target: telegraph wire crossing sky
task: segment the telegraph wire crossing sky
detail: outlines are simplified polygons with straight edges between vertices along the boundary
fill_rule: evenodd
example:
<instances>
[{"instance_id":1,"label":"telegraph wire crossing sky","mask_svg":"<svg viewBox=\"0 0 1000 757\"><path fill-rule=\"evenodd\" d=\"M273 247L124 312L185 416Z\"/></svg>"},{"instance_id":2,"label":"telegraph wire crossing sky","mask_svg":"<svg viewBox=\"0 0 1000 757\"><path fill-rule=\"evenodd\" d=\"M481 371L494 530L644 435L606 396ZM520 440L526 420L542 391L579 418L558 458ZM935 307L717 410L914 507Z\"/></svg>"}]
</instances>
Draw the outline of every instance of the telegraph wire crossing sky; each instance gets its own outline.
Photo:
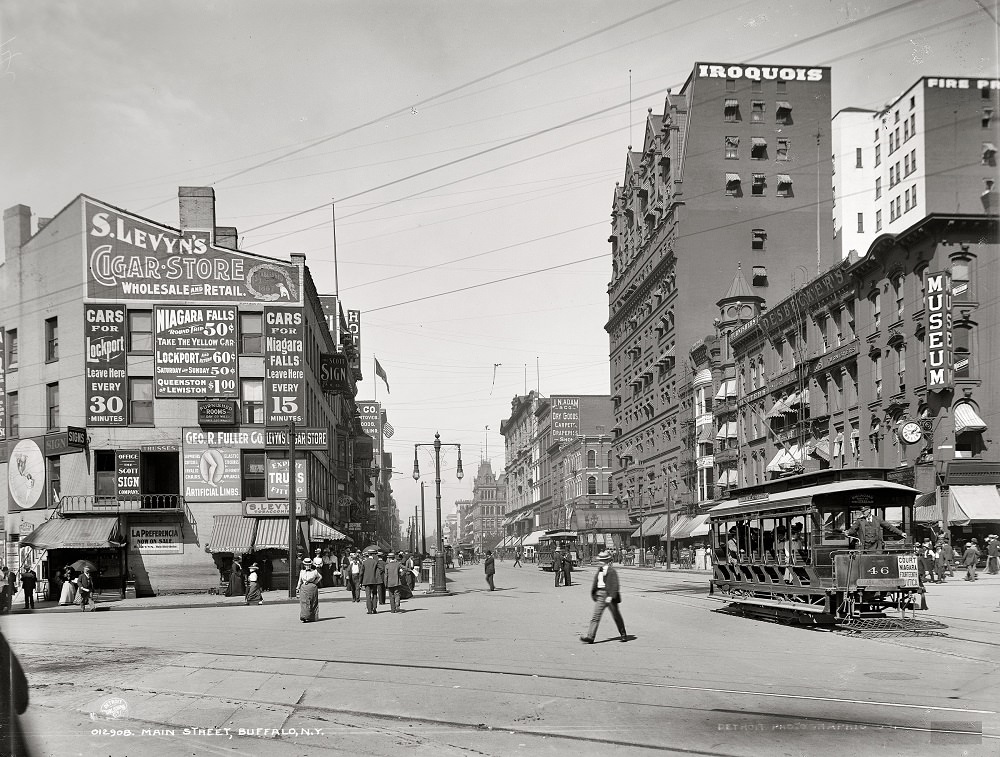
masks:
<instances>
[{"instance_id":1,"label":"telegraph wire crossing sky","mask_svg":"<svg viewBox=\"0 0 1000 757\"><path fill-rule=\"evenodd\" d=\"M373 398L372 355L376 353L394 391L377 393L397 433L384 445L402 461L440 429L443 442L461 443L469 465L486 452L484 428L490 427L489 453L495 473L504 467L499 421L510 413L509 397L537 387L543 393L609 394L606 288L611 274L607 227L615 182L622 179L628 145L641 146L647 108L659 114L668 88L676 92L698 60L832 66L833 111L849 106L877 109L922 76L998 76L996 2L913 0L839 4L676 0L623 6L599 2L507 3L500 8L455 0L430 5L390 2L284 5L223 2L178 15L170 2L147 7L112 1L93 8L17 0L0 9L0 81L9 131L0 155L3 207L26 203L41 217L52 216L80 192L176 227L177 185L215 186L218 224L238 226L241 249L287 259L291 252L304 252L320 292L334 291L330 199L336 198L340 292L347 307L362 310L364 380L358 399ZM446 511L471 491L473 474L458 482L449 459L442 484ZM401 512L406 513L420 489L398 475L393 482Z\"/></svg>"}]
</instances>

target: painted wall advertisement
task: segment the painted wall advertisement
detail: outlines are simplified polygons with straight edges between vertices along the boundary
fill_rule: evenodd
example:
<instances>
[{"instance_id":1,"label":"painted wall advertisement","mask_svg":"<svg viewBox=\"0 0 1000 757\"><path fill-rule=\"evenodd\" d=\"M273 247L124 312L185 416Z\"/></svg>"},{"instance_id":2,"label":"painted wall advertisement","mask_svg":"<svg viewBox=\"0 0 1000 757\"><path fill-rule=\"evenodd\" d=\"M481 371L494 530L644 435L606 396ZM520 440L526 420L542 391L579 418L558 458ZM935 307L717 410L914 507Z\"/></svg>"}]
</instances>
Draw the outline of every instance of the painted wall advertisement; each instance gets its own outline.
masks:
<instances>
[{"instance_id":1,"label":"painted wall advertisement","mask_svg":"<svg viewBox=\"0 0 1000 757\"><path fill-rule=\"evenodd\" d=\"M371 401L358 401L356 405L359 419L364 433L371 437L373 441L374 466L381 467L382 437L379 427L381 415L379 402Z\"/></svg>"},{"instance_id":2,"label":"painted wall advertisement","mask_svg":"<svg viewBox=\"0 0 1000 757\"><path fill-rule=\"evenodd\" d=\"M212 237L212 230L181 231L160 225L102 204L88 198L83 203L86 233L87 273L87 295L93 298L115 300L135 299L161 301L182 300L191 304L248 303L270 303L301 304L303 269L297 265L215 246Z\"/></svg>"},{"instance_id":3,"label":"painted wall advertisement","mask_svg":"<svg viewBox=\"0 0 1000 757\"><path fill-rule=\"evenodd\" d=\"M305 367L304 344L305 333L303 312L301 308L268 308L264 316L264 348L266 425L280 425L292 422L305 423Z\"/></svg>"},{"instance_id":4,"label":"painted wall advertisement","mask_svg":"<svg viewBox=\"0 0 1000 757\"><path fill-rule=\"evenodd\" d=\"M140 474L140 450L115 450L116 494L119 499L137 498L141 495Z\"/></svg>"},{"instance_id":5,"label":"painted wall advertisement","mask_svg":"<svg viewBox=\"0 0 1000 757\"><path fill-rule=\"evenodd\" d=\"M6 357L5 331L0 326L0 441L5 440L7 424L6 415L6 385L5 381L6 369L5 363Z\"/></svg>"},{"instance_id":6,"label":"painted wall advertisement","mask_svg":"<svg viewBox=\"0 0 1000 757\"><path fill-rule=\"evenodd\" d=\"M288 499L288 459L267 458L266 463L266 495L268 499ZM296 485L295 489L296 499L300 502L304 500L308 494L307 479L307 461L303 459L296 459L295 465L296 475Z\"/></svg>"},{"instance_id":7,"label":"painted wall advertisement","mask_svg":"<svg viewBox=\"0 0 1000 757\"><path fill-rule=\"evenodd\" d=\"M553 396L551 400L551 429L552 441L567 441L575 439L580 433L580 414L578 397L559 397Z\"/></svg>"},{"instance_id":8,"label":"painted wall advertisement","mask_svg":"<svg viewBox=\"0 0 1000 757\"><path fill-rule=\"evenodd\" d=\"M87 427L110 427L127 425L126 401L127 397L127 341L126 308L122 305L108 305L84 304L85 376L87 404Z\"/></svg>"},{"instance_id":9,"label":"painted wall advertisement","mask_svg":"<svg viewBox=\"0 0 1000 757\"><path fill-rule=\"evenodd\" d=\"M155 396L161 398L238 397L237 308L231 307L157 306L154 314Z\"/></svg>"},{"instance_id":10,"label":"painted wall advertisement","mask_svg":"<svg viewBox=\"0 0 1000 757\"><path fill-rule=\"evenodd\" d=\"M128 547L130 552L142 554L183 554L183 547L182 528L180 523L144 523L129 526L128 541Z\"/></svg>"},{"instance_id":11,"label":"painted wall advertisement","mask_svg":"<svg viewBox=\"0 0 1000 757\"><path fill-rule=\"evenodd\" d=\"M14 512L22 510L41 509L46 507L47 499L45 495L46 487L46 465L42 449L37 439L24 439L17 442L10 452L8 464L8 512Z\"/></svg>"}]
</instances>

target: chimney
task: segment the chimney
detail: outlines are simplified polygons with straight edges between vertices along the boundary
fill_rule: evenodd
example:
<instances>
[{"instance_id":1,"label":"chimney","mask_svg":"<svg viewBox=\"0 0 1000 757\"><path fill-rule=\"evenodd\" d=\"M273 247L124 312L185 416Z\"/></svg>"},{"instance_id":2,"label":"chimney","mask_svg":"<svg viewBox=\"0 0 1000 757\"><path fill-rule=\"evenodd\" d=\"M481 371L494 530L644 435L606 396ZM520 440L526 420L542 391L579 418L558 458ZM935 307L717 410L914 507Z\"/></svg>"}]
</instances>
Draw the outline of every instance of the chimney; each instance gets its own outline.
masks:
<instances>
[{"instance_id":1,"label":"chimney","mask_svg":"<svg viewBox=\"0 0 1000 757\"><path fill-rule=\"evenodd\" d=\"M236 227L227 226L225 227L216 227L214 241L217 246L233 250L238 250L238 232Z\"/></svg>"},{"instance_id":2,"label":"chimney","mask_svg":"<svg viewBox=\"0 0 1000 757\"><path fill-rule=\"evenodd\" d=\"M4 256L0 262L6 262L6 258L18 252L21 247L31 236L31 208L20 204L4 210Z\"/></svg>"},{"instance_id":3,"label":"chimney","mask_svg":"<svg viewBox=\"0 0 1000 757\"><path fill-rule=\"evenodd\" d=\"M206 230L215 234L215 200L214 189L210 187L179 187L178 191L179 203L179 218L181 230Z\"/></svg>"},{"instance_id":4,"label":"chimney","mask_svg":"<svg viewBox=\"0 0 1000 757\"><path fill-rule=\"evenodd\" d=\"M292 263L298 265L305 267L306 261L306 257L305 253L297 252L292 252L289 257Z\"/></svg>"}]
</instances>

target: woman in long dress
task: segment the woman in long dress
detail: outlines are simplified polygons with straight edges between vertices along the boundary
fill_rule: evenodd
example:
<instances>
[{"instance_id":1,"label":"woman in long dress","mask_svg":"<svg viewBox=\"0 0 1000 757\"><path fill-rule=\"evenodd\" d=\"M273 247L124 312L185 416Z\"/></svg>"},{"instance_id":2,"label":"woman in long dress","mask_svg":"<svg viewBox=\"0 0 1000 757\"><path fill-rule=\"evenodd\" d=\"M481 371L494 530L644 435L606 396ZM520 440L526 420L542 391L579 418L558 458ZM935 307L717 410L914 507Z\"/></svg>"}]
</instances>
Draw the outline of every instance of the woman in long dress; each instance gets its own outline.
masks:
<instances>
[{"instance_id":1,"label":"woman in long dress","mask_svg":"<svg viewBox=\"0 0 1000 757\"><path fill-rule=\"evenodd\" d=\"M313 560L306 557L303 561L303 567L300 573L297 588L300 605L300 621L305 622L311 622L319 619L319 600L318 589L322 580L321 573L316 568Z\"/></svg>"},{"instance_id":2,"label":"woman in long dress","mask_svg":"<svg viewBox=\"0 0 1000 757\"><path fill-rule=\"evenodd\" d=\"M248 583L247 592L245 598L245 603L250 604L254 602L261 606L264 603L260 587L258 574L259 566L255 563L250 566L250 572L248 578Z\"/></svg>"},{"instance_id":3,"label":"woman in long dress","mask_svg":"<svg viewBox=\"0 0 1000 757\"><path fill-rule=\"evenodd\" d=\"M76 584L73 582L74 578L74 570L70 567L65 567L62 573L63 582L61 591L59 604L65 606L74 604L76 597Z\"/></svg>"},{"instance_id":4,"label":"woman in long dress","mask_svg":"<svg viewBox=\"0 0 1000 757\"><path fill-rule=\"evenodd\" d=\"M246 592L244 584L242 567L240 559L238 557L234 559L231 567L229 583L227 589L226 596L234 596L245 595Z\"/></svg>"}]
</instances>

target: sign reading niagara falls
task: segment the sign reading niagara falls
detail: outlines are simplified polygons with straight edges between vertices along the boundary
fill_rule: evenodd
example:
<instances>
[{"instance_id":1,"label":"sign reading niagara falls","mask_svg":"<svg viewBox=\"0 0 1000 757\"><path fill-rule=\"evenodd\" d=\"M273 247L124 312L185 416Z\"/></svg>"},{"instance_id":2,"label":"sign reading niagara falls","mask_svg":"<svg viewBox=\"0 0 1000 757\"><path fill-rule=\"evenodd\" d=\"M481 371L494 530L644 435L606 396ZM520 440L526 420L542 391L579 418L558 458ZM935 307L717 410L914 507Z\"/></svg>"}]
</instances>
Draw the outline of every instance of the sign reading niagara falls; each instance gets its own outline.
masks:
<instances>
[{"instance_id":1,"label":"sign reading niagara falls","mask_svg":"<svg viewBox=\"0 0 1000 757\"><path fill-rule=\"evenodd\" d=\"M186 397L238 397L237 310L233 307L208 307L158 306L154 313L155 393L157 397L175 398Z\"/></svg>"},{"instance_id":2,"label":"sign reading niagara falls","mask_svg":"<svg viewBox=\"0 0 1000 757\"><path fill-rule=\"evenodd\" d=\"M255 303L302 304L302 268L293 264L215 246L213 242L213 230L175 230L87 199L83 203L85 213L87 268L87 292L89 297L116 300L184 301L190 303Z\"/></svg>"}]
</instances>

